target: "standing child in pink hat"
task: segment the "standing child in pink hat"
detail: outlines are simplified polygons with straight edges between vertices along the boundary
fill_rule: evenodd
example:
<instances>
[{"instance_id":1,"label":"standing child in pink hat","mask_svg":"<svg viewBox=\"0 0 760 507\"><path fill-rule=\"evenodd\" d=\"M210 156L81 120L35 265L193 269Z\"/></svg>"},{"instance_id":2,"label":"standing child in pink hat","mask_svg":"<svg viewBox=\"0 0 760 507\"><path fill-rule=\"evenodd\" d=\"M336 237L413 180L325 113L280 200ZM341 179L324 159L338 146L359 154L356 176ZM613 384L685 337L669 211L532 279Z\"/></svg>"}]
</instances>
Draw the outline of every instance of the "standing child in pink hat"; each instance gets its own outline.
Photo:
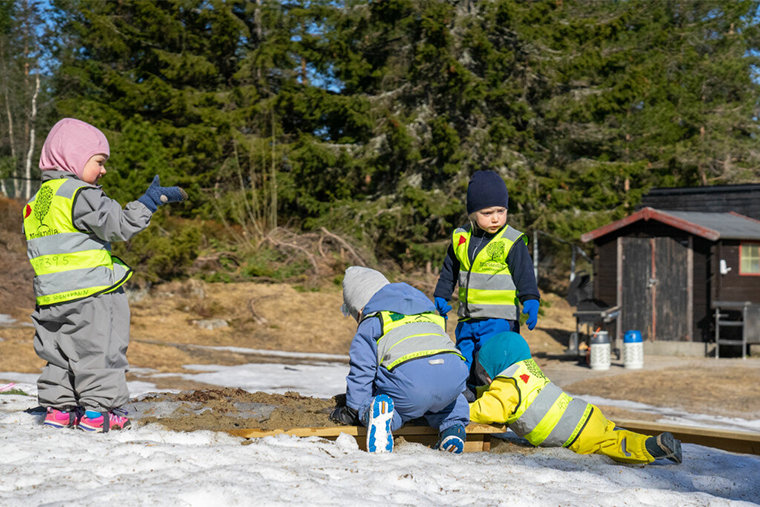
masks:
<instances>
[{"instance_id":1,"label":"standing child in pink hat","mask_svg":"<svg viewBox=\"0 0 760 507\"><path fill-rule=\"evenodd\" d=\"M85 431L100 432L128 428L130 424L123 407L129 399L126 377L130 314L127 298L122 286L131 277L132 269L111 254L111 242L128 240L148 226L153 214L162 203L184 201L188 195L179 187L160 187L157 175L144 195L122 208L117 202L107 197L97 182L107 172L104 166L110 154L108 141L100 130L80 120L65 117L52 128L43 146L39 166L42 172L42 187L24 208L23 225L29 259L35 271L34 286L36 305L32 318L36 330L34 344L36 354L47 362L38 380L38 401L47 411L44 425L56 427L77 427Z\"/></svg>"}]
</instances>

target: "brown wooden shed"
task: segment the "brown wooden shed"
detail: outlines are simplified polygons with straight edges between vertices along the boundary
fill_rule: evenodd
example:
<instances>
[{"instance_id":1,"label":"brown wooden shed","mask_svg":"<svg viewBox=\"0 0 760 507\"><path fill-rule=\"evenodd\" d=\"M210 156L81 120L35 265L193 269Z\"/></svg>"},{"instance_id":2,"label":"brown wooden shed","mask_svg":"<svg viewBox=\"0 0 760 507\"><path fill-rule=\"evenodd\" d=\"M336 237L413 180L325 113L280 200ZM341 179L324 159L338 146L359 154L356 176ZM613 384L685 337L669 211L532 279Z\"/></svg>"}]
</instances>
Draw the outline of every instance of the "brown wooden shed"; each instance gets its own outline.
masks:
<instances>
[{"instance_id":1,"label":"brown wooden shed","mask_svg":"<svg viewBox=\"0 0 760 507\"><path fill-rule=\"evenodd\" d=\"M715 307L727 302L760 304L760 221L732 212L668 211L646 207L627 217L582 235L582 241L594 243L594 297L609 306L621 306L616 331L618 341L626 330L639 330L645 340L656 341L707 342L715 340Z\"/></svg>"}]
</instances>

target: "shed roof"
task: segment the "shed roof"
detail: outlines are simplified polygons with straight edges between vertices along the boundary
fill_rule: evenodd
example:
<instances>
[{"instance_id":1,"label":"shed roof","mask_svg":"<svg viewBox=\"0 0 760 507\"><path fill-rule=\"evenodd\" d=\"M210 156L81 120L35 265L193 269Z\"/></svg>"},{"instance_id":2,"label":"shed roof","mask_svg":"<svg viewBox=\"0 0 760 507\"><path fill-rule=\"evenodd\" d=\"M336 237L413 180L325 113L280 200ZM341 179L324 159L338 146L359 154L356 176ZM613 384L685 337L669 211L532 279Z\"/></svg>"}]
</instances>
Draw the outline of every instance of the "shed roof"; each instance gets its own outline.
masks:
<instances>
[{"instance_id":1,"label":"shed roof","mask_svg":"<svg viewBox=\"0 0 760 507\"><path fill-rule=\"evenodd\" d=\"M582 235L580 239L584 242L595 240L619 229L639 221L655 220L694 235L713 241L720 239L737 239L760 240L760 221L732 212L719 212L667 211L646 207L625 218L611 223Z\"/></svg>"}]
</instances>

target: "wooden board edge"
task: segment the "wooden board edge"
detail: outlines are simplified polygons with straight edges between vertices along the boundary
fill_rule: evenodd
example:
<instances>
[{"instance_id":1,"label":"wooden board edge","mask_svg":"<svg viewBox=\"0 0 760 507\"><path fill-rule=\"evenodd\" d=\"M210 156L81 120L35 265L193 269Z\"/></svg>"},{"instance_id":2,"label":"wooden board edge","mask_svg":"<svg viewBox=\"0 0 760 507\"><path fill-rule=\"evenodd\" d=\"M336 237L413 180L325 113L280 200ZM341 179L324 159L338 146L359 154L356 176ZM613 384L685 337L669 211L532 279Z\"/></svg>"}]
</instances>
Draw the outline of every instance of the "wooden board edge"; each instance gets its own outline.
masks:
<instances>
[{"instance_id":1,"label":"wooden board edge","mask_svg":"<svg viewBox=\"0 0 760 507\"><path fill-rule=\"evenodd\" d=\"M683 426L635 420L617 420L615 426L648 435L655 435L667 431L683 442L705 446L742 454L751 454L760 455L760 433L690 426ZM259 438L281 434L303 437L314 436L335 440L342 433L354 437L362 447L367 428L360 426L335 426L333 427L316 427L296 428L288 430L278 429L273 430L249 429L226 430L228 434L244 438ZM492 436L506 432L506 427L476 424L470 424L467 428L468 438L464 452L489 451ZM403 437L408 441L421 443L428 445L436 439L437 431L428 426L406 426L394 432L395 436Z\"/></svg>"},{"instance_id":2,"label":"wooden board edge","mask_svg":"<svg viewBox=\"0 0 760 507\"><path fill-rule=\"evenodd\" d=\"M664 431L687 433L691 435L700 435L739 439L743 440L760 442L760 433L748 431L722 429L706 427L688 426L632 420L615 420L616 426L638 432L648 434L658 434Z\"/></svg>"},{"instance_id":3,"label":"wooden board edge","mask_svg":"<svg viewBox=\"0 0 760 507\"><path fill-rule=\"evenodd\" d=\"M673 425L646 421L624 420L616 420L616 426L622 428L644 434L653 436L666 431L671 433L683 443L696 444L742 454L749 454L760 455L760 433L737 430L731 430L703 427Z\"/></svg>"},{"instance_id":4,"label":"wooden board edge","mask_svg":"<svg viewBox=\"0 0 760 507\"><path fill-rule=\"evenodd\" d=\"M309 427L289 429L262 430L253 428L245 429L225 430L228 434L245 438L259 438L281 434L303 437L312 436L331 438L335 438L342 433L352 436L366 436L366 429L362 426L335 426L331 427ZM430 435L434 436L438 434L437 430L427 426L405 426L393 432L395 436L425 436ZM488 434L499 434L506 432L506 427L477 424L470 424L466 429L467 435Z\"/></svg>"}]
</instances>

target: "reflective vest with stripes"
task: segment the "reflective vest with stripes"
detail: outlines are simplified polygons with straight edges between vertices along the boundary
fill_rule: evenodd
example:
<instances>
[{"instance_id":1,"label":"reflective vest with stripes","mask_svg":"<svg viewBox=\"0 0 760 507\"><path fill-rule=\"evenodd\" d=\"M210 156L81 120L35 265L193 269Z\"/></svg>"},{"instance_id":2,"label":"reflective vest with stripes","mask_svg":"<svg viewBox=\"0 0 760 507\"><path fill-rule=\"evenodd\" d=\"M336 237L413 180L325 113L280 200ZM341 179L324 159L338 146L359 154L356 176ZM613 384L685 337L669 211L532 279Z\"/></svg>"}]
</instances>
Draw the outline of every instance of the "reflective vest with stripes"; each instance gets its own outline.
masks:
<instances>
[{"instance_id":1,"label":"reflective vest with stripes","mask_svg":"<svg viewBox=\"0 0 760 507\"><path fill-rule=\"evenodd\" d=\"M34 289L37 305L44 306L76 300L115 290L131 277L133 271L118 258L112 256L110 242L101 239L93 234L78 230L73 223L73 208L76 196L81 189L92 186L72 177L45 181L35 196L29 201L24 210L24 230L27 241L27 254L35 272Z\"/></svg>"},{"instance_id":2,"label":"reflective vest with stripes","mask_svg":"<svg viewBox=\"0 0 760 507\"><path fill-rule=\"evenodd\" d=\"M513 382L519 394L519 402L511 416L506 421L510 429L533 444L551 447L568 447L574 442L585 426L592 412L592 406L585 401L571 397L547 378L532 358L514 364L496 376L499 378L507 378Z\"/></svg>"},{"instance_id":3,"label":"reflective vest with stripes","mask_svg":"<svg viewBox=\"0 0 760 507\"><path fill-rule=\"evenodd\" d=\"M509 226L504 227L475 257L474 262L470 262L469 249L472 238L471 227L469 224L455 230L452 237L452 245L456 256L460 263L458 280L460 305L457 313L460 319L475 318L497 318L509 320L519 320L518 310L519 304L516 287L507 260L510 250L519 239L527 244L528 240L523 233Z\"/></svg>"},{"instance_id":4,"label":"reflective vest with stripes","mask_svg":"<svg viewBox=\"0 0 760 507\"><path fill-rule=\"evenodd\" d=\"M382 334L377 340L378 358L378 365L390 370L401 364L411 360L443 353L452 353L465 360L458 351L444 329L444 318L432 312L411 315L407 315L386 311L381 311L367 316L379 318L381 322Z\"/></svg>"}]
</instances>

